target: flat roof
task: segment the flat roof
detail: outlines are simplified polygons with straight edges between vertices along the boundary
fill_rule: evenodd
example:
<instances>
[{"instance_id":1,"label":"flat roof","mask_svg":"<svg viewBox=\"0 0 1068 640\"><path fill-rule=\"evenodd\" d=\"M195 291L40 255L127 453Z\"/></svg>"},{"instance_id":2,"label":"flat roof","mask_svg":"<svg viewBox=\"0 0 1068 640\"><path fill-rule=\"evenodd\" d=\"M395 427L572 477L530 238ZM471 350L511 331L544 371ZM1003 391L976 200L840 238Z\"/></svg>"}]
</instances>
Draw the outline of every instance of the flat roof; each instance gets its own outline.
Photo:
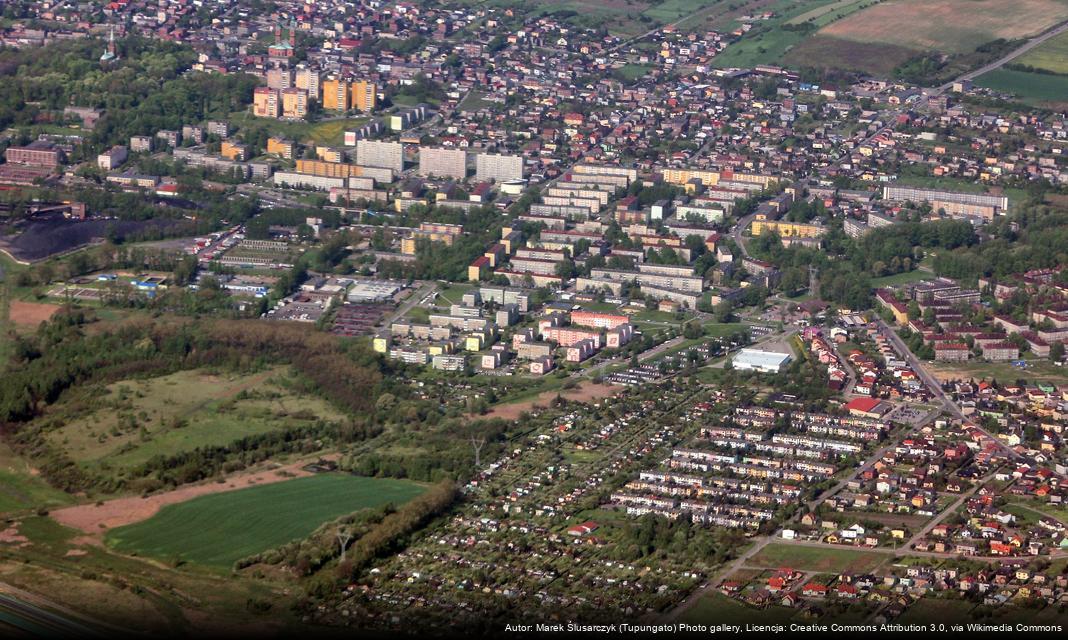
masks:
<instances>
[{"instance_id":1,"label":"flat roof","mask_svg":"<svg viewBox=\"0 0 1068 640\"><path fill-rule=\"evenodd\" d=\"M787 362L791 359L792 355L788 353L768 351L747 348L742 350L734 357L733 362L740 362L754 366L763 367L777 367Z\"/></svg>"}]
</instances>

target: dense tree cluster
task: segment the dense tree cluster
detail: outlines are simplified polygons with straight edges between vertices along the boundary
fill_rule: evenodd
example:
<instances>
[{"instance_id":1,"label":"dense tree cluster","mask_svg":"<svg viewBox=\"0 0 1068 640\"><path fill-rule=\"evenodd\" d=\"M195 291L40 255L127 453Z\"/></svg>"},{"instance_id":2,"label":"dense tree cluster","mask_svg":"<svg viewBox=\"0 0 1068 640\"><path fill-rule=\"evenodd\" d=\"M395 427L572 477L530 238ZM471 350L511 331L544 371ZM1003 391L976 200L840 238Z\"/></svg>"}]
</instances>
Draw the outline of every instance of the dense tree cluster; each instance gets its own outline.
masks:
<instances>
[{"instance_id":1,"label":"dense tree cluster","mask_svg":"<svg viewBox=\"0 0 1068 640\"><path fill-rule=\"evenodd\" d=\"M76 311L59 314L31 337L18 339L0 389L0 424L21 452L40 462L44 477L66 490L82 490L96 482L108 490L120 490L122 482L147 477L155 482L143 485L144 489L195 481L218 474L231 461L241 466L264 460L280 452L316 450L324 440L355 441L376 435L387 416L377 405L381 395L405 399L408 389L389 376L389 365L360 342L342 342L328 334L311 333L287 324L252 321L168 322L137 321L120 324L106 331L86 331L84 313ZM203 448L175 455L156 456L132 472L132 479L88 478L78 465L48 440L42 421L30 422L73 385L101 384L133 377L156 376L191 368L214 367L246 373L277 362L291 365L308 392L321 394L351 417L346 425L318 422L295 429L250 436L224 446Z\"/></svg>"},{"instance_id":2,"label":"dense tree cluster","mask_svg":"<svg viewBox=\"0 0 1068 640\"><path fill-rule=\"evenodd\" d=\"M184 124L201 121L209 117L224 117L249 105L257 79L245 74L220 74L186 73L197 57L193 49L165 41L128 37L119 42L119 60L105 68L97 60L106 43L98 39L60 41L43 50L31 48L0 51L0 73L5 89L0 98L0 127L33 125L43 112L61 110L70 105L102 109L105 113L90 136L87 153L95 153L110 145L124 143L132 135L150 135L161 129L178 129Z\"/></svg>"}]
</instances>

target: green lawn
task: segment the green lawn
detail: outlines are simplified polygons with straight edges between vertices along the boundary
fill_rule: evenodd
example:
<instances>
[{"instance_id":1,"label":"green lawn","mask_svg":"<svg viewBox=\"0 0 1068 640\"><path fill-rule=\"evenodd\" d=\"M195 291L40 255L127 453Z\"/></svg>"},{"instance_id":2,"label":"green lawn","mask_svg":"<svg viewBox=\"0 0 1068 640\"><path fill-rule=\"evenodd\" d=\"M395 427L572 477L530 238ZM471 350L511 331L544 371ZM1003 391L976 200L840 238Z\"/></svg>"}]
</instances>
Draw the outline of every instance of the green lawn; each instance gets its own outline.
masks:
<instances>
[{"instance_id":1,"label":"green lawn","mask_svg":"<svg viewBox=\"0 0 1068 640\"><path fill-rule=\"evenodd\" d=\"M439 292L438 302L449 304L461 304L463 295L469 292L475 288L474 284L453 283L446 289L440 289Z\"/></svg>"},{"instance_id":2,"label":"green lawn","mask_svg":"<svg viewBox=\"0 0 1068 640\"><path fill-rule=\"evenodd\" d=\"M331 146L339 146L343 144L344 132L361 126L369 120L365 117L332 119L318 122L290 121L267 118L258 118L245 111L232 113L230 121L243 131L248 132L263 130L269 135L282 137L303 143L312 143Z\"/></svg>"},{"instance_id":3,"label":"green lawn","mask_svg":"<svg viewBox=\"0 0 1068 640\"><path fill-rule=\"evenodd\" d=\"M781 624L788 622L797 614L796 610L786 607L774 606L763 609L754 608L717 592L711 592L703 597L681 615L680 621L685 623L710 625L719 624L742 624L746 623Z\"/></svg>"},{"instance_id":4,"label":"green lawn","mask_svg":"<svg viewBox=\"0 0 1068 640\"><path fill-rule=\"evenodd\" d=\"M111 548L124 553L149 556L170 560L176 558L195 563L222 568L229 567L237 560L307 536L324 522L362 509L407 502L424 491L424 486L405 480L369 478L338 474L325 474L234 491L202 496L186 502L167 506L150 519L110 531L105 539Z\"/></svg>"},{"instance_id":5,"label":"green lawn","mask_svg":"<svg viewBox=\"0 0 1068 640\"><path fill-rule=\"evenodd\" d=\"M991 71L974 80L976 85L1016 95L1021 101L1027 104L1037 106L1049 103L1062 104L1068 101L1068 76L1060 76L1011 70L1002 68Z\"/></svg>"},{"instance_id":6,"label":"green lawn","mask_svg":"<svg viewBox=\"0 0 1068 640\"><path fill-rule=\"evenodd\" d=\"M6 444L0 443L0 515L18 511L59 506L72 502L71 497L59 490L52 487L35 475L31 466L15 454Z\"/></svg>"},{"instance_id":7,"label":"green lawn","mask_svg":"<svg viewBox=\"0 0 1068 640\"><path fill-rule=\"evenodd\" d=\"M989 380L993 378L1000 382L1013 381L1021 379L1031 382L1047 382L1060 386L1068 384L1068 367L1058 367L1047 360L1039 359L1026 359L1027 367L1023 369L1006 362L986 362L978 360L958 363L931 363L927 365L936 375L940 374L944 377L965 377Z\"/></svg>"},{"instance_id":8,"label":"green lawn","mask_svg":"<svg viewBox=\"0 0 1068 640\"><path fill-rule=\"evenodd\" d=\"M1050 39L1016 59L1012 63L1050 71L1061 74L1068 74L1068 31Z\"/></svg>"},{"instance_id":9,"label":"green lawn","mask_svg":"<svg viewBox=\"0 0 1068 640\"><path fill-rule=\"evenodd\" d=\"M932 279L936 276L931 272L918 269L873 279L871 281L872 287L883 287L894 286L921 281L928 279Z\"/></svg>"},{"instance_id":10,"label":"green lawn","mask_svg":"<svg viewBox=\"0 0 1068 640\"><path fill-rule=\"evenodd\" d=\"M909 606L901 616L894 620L895 623L929 623L933 621L957 622L968 619L968 614L975 605L967 601L936 598L923 598Z\"/></svg>"},{"instance_id":11,"label":"green lawn","mask_svg":"<svg viewBox=\"0 0 1068 640\"><path fill-rule=\"evenodd\" d=\"M840 573L847 570L856 571L869 571L885 562L890 556L882 554L848 548L823 548L780 543L768 545L752 558L749 564L755 566L761 566L770 568L789 567L796 570Z\"/></svg>"}]
</instances>

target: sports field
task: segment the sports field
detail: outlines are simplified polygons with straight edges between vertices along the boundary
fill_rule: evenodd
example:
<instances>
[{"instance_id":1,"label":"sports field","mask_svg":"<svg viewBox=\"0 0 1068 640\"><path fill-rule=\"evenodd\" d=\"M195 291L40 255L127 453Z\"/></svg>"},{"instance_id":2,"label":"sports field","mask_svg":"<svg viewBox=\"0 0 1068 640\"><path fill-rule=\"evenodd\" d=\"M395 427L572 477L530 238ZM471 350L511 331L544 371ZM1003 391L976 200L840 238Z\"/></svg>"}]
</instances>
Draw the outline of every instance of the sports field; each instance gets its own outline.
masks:
<instances>
[{"instance_id":1,"label":"sports field","mask_svg":"<svg viewBox=\"0 0 1068 640\"><path fill-rule=\"evenodd\" d=\"M1051 38L1045 42L1012 61L1012 63L1049 71L1060 74L1068 74L1068 31Z\"/></svg>"},{"instance_id":2,"label":"sports field","mask_svg":"<svg viewBox=\"0 0 1068 640\"><path fill-rule=\"evenodd\" d=\"M124 553L154 557L170 561L179 558L183 561L221 568L229 567L237 560L306 536L323 523L346 514L391 503L401 505L423 492L423 485L405 480L370 478L339 474L324 474L230 492L202 496L183 503L165 506L157 515L145 521L116 529L108 533L105 540L111 548Z\"/></svg>"},{"instance_id":3,"label":"sports field","mask_svg":"<svg viewBox=\"0 0 1068 640\"><path fill-rule=\"evenodd\" d=\"M773 543L764 548L751 559L749 565L771 568L788 567L797 570L839 573L847 570L856 572L869 571L884 563L890 557L883 554L849 548L811 547L797 544Z\"/></svg>"}]
</instances>

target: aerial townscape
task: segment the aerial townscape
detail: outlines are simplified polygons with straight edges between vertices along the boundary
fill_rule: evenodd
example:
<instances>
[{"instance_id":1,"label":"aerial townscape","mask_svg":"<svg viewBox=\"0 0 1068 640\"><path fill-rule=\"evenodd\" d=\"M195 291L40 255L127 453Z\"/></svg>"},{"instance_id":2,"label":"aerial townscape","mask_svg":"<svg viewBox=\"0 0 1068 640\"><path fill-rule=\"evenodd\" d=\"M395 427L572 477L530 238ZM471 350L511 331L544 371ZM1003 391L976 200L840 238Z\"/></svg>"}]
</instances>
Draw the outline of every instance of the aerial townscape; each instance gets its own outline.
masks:
<instances>
[{"instance_id":1,"label":"aerial townscape","mask_svg":"<svg viewBox=\"0 0 1068 640\"><path fill-rule=\"evenodd\" d=\"M0 0L0 637L339 637L766 633L1064 632L1068 614L1068 0Z\"/></svg>"}]
</instances>

